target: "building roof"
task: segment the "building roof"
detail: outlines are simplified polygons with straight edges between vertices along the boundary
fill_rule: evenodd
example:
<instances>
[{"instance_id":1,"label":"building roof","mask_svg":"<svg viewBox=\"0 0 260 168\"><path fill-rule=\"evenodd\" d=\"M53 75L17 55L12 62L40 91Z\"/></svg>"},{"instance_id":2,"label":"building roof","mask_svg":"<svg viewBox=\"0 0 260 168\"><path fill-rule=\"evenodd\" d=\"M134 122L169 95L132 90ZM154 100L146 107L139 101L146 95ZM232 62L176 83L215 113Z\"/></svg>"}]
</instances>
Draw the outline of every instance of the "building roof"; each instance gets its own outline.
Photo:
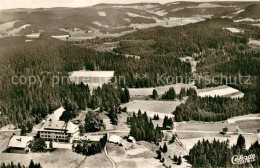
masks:
<instances>
[{"instance_id":1,"label":"building roof","mask_svg":"<svg viewBox=\"0 0 260 168\"><path fill-rule=\"evenodd\" d=\"M70 77L74 78L72 77L97 77L110 78L114 76L114 71L90 71L82 70L80 71L73 71L70 76Z\"/></svg>"},{"instance_id":2,"label":"building roof","mask_svg":"<svg viewBox=\"0 0 260 168\"><path fill-rule=\"evenodd\" d=\"M85 135L86 139L86 140L96 142L101 141L99 140L105 136L103 135Z\"/></svg>"},{"instance_id":3,"label":"building roof","mask_svg":"<svg viewBox=\"0 0 260 168\"><path fill-rule=\"evenodd\" d=\"M62 107L59 108L52 113L47 119L47 121L51 119L53 121L59 121L60 116L62 115L64 111L67 111Z\"/></svg>"},{"instance_id":4,"label":"building roof","mask_svg":"<svg viewBox=\"0 0 260 168\"><path fill-rule=\"evenodd\" d=\"M8 145L8 147L24 148L26 148L27 144L34 139L33 138L32 136L18 136L14 135L11 139Z\"/></svg>"},{"instance_id":5,"label":"building roof","mask_svg":"<svg viewBox=\"0 0 260 168\"><path fill-rule=\"evenodd\" d=\"M67 129L67 133L74 133L78 131L79 131L79 127L71 122L70 120L67 124L66 131Z\"/></svg>"},{"instance_id":6,"label":"building roof","mask_svg":"<svg viewBox=\"0 0 260 168\"><path fill-rule=\"evenodd\" d=\"M47 121L46 121L44 125L44 129L52 129L65 130L66 126L64 121L49 120Z\"/></svg>"},{"instance_id":7,"label":"building roof","mask_svg":"<svg viewBox=\"0 0 260 168\"><path fill-rule=\"evenodd\" d=\"M59 108L53 112L54 113L50 115L47 119L42 128L43 129L52 129L65 130L66 126L64 121L60 121L59 119L61 115L62 115L65 110L63 107L61 107Z\"/></svg>"},{"instance_id":8,"label":"building roof","mask_svg":"<svg viewBox=\"0 0 260 168\"><path fill-rule=\"evenodd\" d=\"M53 115L54 118L51 119L59 120L60 116L62 115L64 111L67 111L62 107L59 108L53 112L54 117Z\"/></svg>"},{"instance_id":9,"label":"building roof","mask_svg":"<svg viewBox=\"0 0 260 168\"><path fill-rule=\"evenodd\" d=\"M70 121L67 123L64 121L59 120L60 116L62 115L65 110L63 107L60 107L60 108L54 111L54 113L49 116L43 126L42 126L41 130L59 130L63 131L67 130L67 133L75 133L80 130L78 126L74 124Z\"/></svg>"},{"instance_id":10,"label":"building roof","mask_svg":"<svg viewBox=\"0 0 260 168\"><path fill-rule=\"evenodd\" d=\"M109 139L108 141L114 143L121 143L122 138L121 137L116 135L112 135Z\"/></svg>"}]
</instances>

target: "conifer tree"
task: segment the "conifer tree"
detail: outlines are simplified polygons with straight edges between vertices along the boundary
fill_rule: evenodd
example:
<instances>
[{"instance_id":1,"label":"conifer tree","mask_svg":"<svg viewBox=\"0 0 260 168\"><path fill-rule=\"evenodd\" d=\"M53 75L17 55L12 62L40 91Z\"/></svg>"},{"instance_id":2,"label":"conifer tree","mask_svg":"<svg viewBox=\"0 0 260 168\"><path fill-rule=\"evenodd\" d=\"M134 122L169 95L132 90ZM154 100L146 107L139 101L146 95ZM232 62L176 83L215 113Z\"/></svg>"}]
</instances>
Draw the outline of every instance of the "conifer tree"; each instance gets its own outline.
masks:
<instances>
[{"instance_id":1,"label":"conifer tree","mask_svg":"<svg viewBox=\"0 0 260 168\"><path fill-rule=\"evenodd\" d=\"M153 99L157 99L158 98L158 94L156 89L153 89L152 96Z\"/></svg>"},{"instance_id":2,"label":"conifer tree","mask_svg":"<svg viewBox=\"0 0 260 168\"><path fill-rule=\"evenodd\" d=\"M164 143L162 150L163 153L166 153L168 149L166 143Z\"/></svg>"}]
</instances>

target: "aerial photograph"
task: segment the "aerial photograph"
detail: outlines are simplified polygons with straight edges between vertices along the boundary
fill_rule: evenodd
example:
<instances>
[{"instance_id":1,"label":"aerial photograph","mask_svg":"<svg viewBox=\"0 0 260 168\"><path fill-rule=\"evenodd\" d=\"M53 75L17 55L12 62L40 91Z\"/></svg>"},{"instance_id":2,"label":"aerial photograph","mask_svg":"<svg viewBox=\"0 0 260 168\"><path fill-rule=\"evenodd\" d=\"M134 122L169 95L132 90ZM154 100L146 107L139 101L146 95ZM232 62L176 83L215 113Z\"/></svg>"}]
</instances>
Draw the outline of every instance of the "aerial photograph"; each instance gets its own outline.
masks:
<instances>
[{"instance_id":1,"label":"aerial photograph","mask_svg":"<svg viewBox=\"0 0 260 168\"><path fill-rule=\"evenodd\" d=\"M260 168L260 0L144 0L0 0L0 168Z\"/></svg>"}]
</instances>

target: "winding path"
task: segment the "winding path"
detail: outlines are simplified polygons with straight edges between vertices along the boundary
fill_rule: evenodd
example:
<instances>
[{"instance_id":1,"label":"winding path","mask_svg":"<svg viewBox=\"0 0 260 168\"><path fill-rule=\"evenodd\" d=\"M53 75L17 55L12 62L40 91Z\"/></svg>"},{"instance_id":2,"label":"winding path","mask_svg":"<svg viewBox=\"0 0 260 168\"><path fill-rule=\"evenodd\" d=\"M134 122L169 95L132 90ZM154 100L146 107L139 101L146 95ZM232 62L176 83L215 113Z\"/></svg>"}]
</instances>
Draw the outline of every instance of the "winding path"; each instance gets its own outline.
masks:
<instances>
[{"instance_id":1,"label":"winding path","mask_svg":"<svg viewBox=\"0 0 260 168\"><path fill-rule=\"evenodd\" d=\"M112 163L112 167L115 168L116 168L116 163L115 162L109 155L106 148L107 148L107 145L105 145L104 150L106 156L110 161ZM107 132L107 138L109 138L109 132Z\"/></svg>"}]
</instances>

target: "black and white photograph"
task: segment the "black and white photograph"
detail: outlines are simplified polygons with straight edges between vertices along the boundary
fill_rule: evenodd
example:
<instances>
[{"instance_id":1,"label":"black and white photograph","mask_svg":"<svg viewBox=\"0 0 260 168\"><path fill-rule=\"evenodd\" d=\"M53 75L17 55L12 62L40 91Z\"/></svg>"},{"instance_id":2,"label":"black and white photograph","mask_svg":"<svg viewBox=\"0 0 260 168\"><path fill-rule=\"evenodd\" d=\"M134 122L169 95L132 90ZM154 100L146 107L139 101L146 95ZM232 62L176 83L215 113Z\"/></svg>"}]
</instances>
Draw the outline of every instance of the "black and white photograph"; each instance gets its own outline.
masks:
<instances>
[{"instance_id":1,"label":"black and white photograph","mask_svg":"<svg viewBox=\"0 0 260 168\"><path fill-rule=\"evenodd\" d=\"M0 0L0 168L260 168L260 1L252 0L95 0Z\"/></svg>"}]
</instances>

